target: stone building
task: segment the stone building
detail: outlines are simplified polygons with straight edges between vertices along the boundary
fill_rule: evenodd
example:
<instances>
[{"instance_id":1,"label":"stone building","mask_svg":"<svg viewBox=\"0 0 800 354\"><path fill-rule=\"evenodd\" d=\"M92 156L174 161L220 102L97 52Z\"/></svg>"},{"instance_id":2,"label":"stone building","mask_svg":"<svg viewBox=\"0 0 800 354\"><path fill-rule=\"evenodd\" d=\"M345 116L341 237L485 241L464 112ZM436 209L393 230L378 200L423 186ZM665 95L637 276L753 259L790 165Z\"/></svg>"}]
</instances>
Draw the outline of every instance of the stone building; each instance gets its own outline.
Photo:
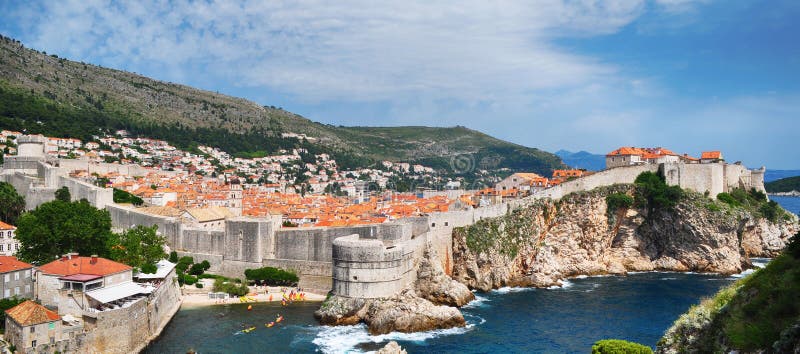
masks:
<instances>
[{"instance_id":1,"label":"stone building","mask_svg":"<svg viewBox=\"0 0 800 354\"><path fill-rule=\"evenodd\" d=\"M502 191L517 190L525 194L532 193L546 188L550 186L548 179L535 173L523 173L515 173L508 177L497 183L495 187L496 190L502 192Z\"/></svg>"},{"instance_id":2,"label":"stone building","mask_svg":"<svg viewBox=\"0 0 800 354\"><path fill-rule=\"evenodd\" d=\"M132 267L97 256L85 257L74 254L67 254L59 259L41 266L36 271L36 285L35 296L45 305L55 307L60 314L81 314L90 307L93 301L92 295L94 291L108 288L132 281Z\"/></svg>"},{"instance_id":3,"label":"stone building","mask_svg":"<svg viewBox=\"0 0 800 354\"><path fill-rule=\"evenodd\" d=\"M42 350L38 347L47 346L53 346L62 340L61 316L34 301L28 300L6 311L5 334L5 339L17 348L17 352L25 353L42 351L47 352L51 352L51 350Z\"/></svg>"},{"instance_id":4,"label":"stone building","mask_svg":"<svg viewBox=\"0 0 800 354\"><path fill-rule=\"evenodd\" d=\"M661 147L650 148L626 147L622 147L611 152L606 155L606 169L610 168L646 164L676 163L681 161L681 157L672 151Z\"/></svg>"},{"instance_id":5,"label":"stone building","mask_svg":"<svg viewBox=\"0 0 800 354\"><path fill-rule=\"evenodd\" d=\"M18 251L19 247L19 242L16 240L15 235L16 227L12 225L0 221L0 255L12 256Z\"/></svg>"},{"instance_id":6,"label":"stone building","mask_svg":"<svg viewBox=\"0 0 800 354\"><path fill-rule=\"evenodd\" d=\"M3 298L17 297L24 298L33 298L33 286L32 273L33 265L18 260L13 256L0 256L0 295Z\"/></svg>"}]
</instances>

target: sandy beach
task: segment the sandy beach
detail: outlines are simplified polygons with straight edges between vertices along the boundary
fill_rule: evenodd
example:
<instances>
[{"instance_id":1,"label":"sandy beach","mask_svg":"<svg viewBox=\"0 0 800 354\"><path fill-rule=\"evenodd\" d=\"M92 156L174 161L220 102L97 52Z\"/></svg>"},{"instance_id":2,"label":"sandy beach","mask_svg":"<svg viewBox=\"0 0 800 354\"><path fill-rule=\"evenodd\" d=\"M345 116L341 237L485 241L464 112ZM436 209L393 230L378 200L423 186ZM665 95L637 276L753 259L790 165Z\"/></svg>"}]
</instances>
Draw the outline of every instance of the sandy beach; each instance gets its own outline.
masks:
<instances>
[{"instance_id":1,"label":"sandy beach","mask_svg":"<svg viewBox=\"0 0 800 354\"><path fill-rule=\"evenodd\" d=\"M238 297L229 298L225 300L215 299L210 299L206 292L202 293L196 292L184 293L181 308L191 307L206 306L229 304L241 303ZM268 288L260 287L257 289L251 287L251 293L246 296L257 300L251 303L269 302L271 294L273 302L278 302L282 300L282 293L280 287L270 287ZM305 292L305 302L322 302L326 297L326 295ZM288 287L286 296L292 289Z\"/></svg>"}]
</instances>

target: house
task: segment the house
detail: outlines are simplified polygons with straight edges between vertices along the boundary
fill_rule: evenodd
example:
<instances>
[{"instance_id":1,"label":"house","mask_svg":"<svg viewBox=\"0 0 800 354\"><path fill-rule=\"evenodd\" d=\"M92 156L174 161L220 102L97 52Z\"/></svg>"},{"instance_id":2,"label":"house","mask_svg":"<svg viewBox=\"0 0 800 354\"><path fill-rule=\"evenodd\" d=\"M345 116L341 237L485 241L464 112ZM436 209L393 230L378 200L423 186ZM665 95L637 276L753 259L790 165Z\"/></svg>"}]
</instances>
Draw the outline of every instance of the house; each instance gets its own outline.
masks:
<instances>
[{"instance_id":1,"label":"house","mask_svg":"<svg viewBox=\"0 0 800 354\"><path fill-rule=\"evenodd\" d=\"M198 226L204 228L224 228L224 219L236 217L229 209L224 207L212 206L213 207L199 208L188 208L182 216L186 219L189 220Z\"/></svg>"},{"instance_id":2,"label":"house","mask_svg":"<svg viewBox=\"0 0 800 354\"><path fill-rule=\"evenodd\" d=\"M36 283L35 296L43 305L56 307L59 314L81 314L86 310L97 305L97 302L105 303L117 300L146 291L146 289L137 289L125 285L132 282L132 268L127 265L96 256L80 256L75 253L69 253L36 269ZM106 294L110 288L113 294Z\"/></svg>"},{"instance_id":3,"label":"house","mask_svg":"<svg viewBox=\"0 0 800 354\"><path fill-rule=\"evenodd\" d=\"M549 187L549 184L546 178L534 173L523 173L519 172L513 174L496 184L495 189L498 191L515 190L522 191L523 194Z\"/></svg>"},{"instance_id":4,"label":"house","mask_svg":"<svg viewBox=\"0 0 800 354\"><path fill-rule=\"evenodd\" d=\"M650 164L671 163L680 161L679 155L667 149L661 147L651 148L622 147L613 151L606 155L606 168L611 168L623 166Z\"/></svg>"},{"instance_id":5,"label":"house","mask_svg":"<svg viewBox=\"0 0 800 354\"><path fill-rule=\"evenodd\" d=\"M0 256L0 295L4 298L16 297L27 298L33 298L33 282L32 275L33 265L18 260L13 256Z\"/></svg>"},{"instance_id":6,"label":"house","mask_svg":"<svg viewBox=\"0 0 800 354\"><path fill-rule=\"evenodd\" d=\"M700 163L706 164L709 163L713 163L724 162L724 159L722 154L721 151L705 151L707 152L702 152L700 160Z\"/></svg>"},{"instance_id":7,"label":"house","mask_svg":"<svg viewBox=\"0 0 800 354\"><path fill-rule=\"evenodd\" d=\"M36 348L42 345L54 345L62 340L62 318L55 312L48 309L44 306L30 300L28 300L12 308L5 311L6 315L5 330L5 339L16 347L17 351L22 353L33 352L41 352ZM49 352L49 350L44 350L44 352Z\"/></svg>"},{"instance_id":8,"label":"house","mask_svg":"<svg viewBox=\"0 0 800 354\"><path fill-rule=\"evenodd\" d=\"M16 240L15 235L16 227L12 225L0 221L0 255L4 255L9 256L14 255L19 248L19 242Z\"/></svg>"}]
</instances>

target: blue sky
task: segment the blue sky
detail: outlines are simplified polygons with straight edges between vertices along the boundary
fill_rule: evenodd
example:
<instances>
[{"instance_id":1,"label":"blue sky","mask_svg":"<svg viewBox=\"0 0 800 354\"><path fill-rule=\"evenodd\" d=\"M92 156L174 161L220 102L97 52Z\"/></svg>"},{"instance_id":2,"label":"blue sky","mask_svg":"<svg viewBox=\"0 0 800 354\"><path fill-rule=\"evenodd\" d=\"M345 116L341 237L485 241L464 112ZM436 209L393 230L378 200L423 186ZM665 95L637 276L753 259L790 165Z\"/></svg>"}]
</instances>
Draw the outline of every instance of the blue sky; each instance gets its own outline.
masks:
<instances>
[{"instance_id":1,"label":"blue sky","mask_svg":"<svg viewBox=\"0 0 800 354\"><path fill-rule=\"evenodd\" d=\"M151 77L251 99L259 104L279 106L316 121L338 125L399 125L466 126L517 143L552 151L563 149L605 153L623 145L668 147L677 152L698 155L703 150L722 150L729 161L740 160L752 167L764 165L773 169L800 168L800 39L800 1L701 0L460 2L356 2L178 1L146 0L126 3L89 0L0 2L0 33L21 40L27 46L75 60L136 72Z\"/></svg>"}]
</instances>

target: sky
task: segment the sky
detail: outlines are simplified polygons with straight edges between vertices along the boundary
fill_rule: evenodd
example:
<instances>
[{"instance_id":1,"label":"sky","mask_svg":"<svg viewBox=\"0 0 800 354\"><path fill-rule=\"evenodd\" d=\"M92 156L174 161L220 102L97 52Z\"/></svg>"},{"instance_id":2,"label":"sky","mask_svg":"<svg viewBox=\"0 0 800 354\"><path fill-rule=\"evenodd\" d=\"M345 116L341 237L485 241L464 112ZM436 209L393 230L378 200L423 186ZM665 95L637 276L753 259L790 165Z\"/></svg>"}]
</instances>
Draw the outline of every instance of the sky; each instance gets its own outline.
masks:
<instances>
[{"instance_id":1,"label":"sky","mask_svg":"<svg viewBox=\"0 0 800 354\"><path fill-rule=\"evenodd\" d=\"M508 141L553 152L562 149L605 154L620 146L661 146L692 155L708 150L722 150L727 160L774 169L800 169L800 39L800 0L752 1L748 0L468 1L239 1L140 0L136 1L63 0L59 1L0 1L0 33L22 41L26 46L64 57L253 100L259 104L277 106L319 122L337 125L396 126L400 125L465 126Z\"/></svg>"}]
</instances>

